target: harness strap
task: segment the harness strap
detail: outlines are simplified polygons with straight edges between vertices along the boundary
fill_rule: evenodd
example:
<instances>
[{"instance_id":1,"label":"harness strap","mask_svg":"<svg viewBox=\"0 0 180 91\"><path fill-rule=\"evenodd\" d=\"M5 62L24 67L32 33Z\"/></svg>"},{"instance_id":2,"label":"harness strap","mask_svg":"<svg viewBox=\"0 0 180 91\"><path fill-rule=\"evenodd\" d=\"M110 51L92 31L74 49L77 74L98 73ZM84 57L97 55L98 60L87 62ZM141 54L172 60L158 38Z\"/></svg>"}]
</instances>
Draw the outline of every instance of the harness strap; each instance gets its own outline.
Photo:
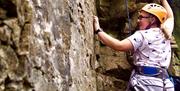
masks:
<instances>
[{"instance_id":1,"label":"harness strap","mask_svg":"<svg viewBox=\"0 0 180 91\"><path fill-rule=\"evenodd\" d=\"M164 80L168 78L169 78L169 76L167 70L168 69L162 68L153 67L145 66L136 66L135 70L136 72L137 73L141 75L149 76L154 77L160 78Z\"/></svg>"}]
</instances>

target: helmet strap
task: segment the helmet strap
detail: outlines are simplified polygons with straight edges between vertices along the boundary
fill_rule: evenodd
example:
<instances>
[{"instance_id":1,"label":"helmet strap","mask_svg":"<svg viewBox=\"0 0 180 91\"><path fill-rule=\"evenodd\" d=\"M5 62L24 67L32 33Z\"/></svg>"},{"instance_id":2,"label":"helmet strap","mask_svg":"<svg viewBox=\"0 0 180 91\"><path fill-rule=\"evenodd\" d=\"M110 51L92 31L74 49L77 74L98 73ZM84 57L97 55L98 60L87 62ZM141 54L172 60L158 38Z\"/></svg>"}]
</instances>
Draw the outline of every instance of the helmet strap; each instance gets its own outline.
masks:
<instances>
[{"instance_id":1,"label":"helmet strap","mask_svg":"<svg viewBox=\"0 0 180 91\"><path fill-rule=\"evenodd\" d=\"M147 29L150 29L154 25L156 24L156 21L153 19L153 21L151 21L145 29L147 30ZM152 17L153 18L153 17Z\"/></svg>"}]
</instances>

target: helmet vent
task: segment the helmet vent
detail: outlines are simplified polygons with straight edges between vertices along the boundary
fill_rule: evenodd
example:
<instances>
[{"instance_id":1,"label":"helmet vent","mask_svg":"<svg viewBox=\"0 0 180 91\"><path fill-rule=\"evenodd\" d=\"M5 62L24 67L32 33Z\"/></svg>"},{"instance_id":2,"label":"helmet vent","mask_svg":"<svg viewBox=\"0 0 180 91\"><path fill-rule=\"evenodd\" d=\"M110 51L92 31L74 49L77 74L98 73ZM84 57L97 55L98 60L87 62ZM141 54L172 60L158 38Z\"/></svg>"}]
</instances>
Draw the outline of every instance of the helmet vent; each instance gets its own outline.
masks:
<instances>
[{"instance_id":1,"label":"helmet vent","mask_svg":"<svg viewBox=\"0 0 180 91\"><path fill-rule=\"evenodd\" d=\"M152 3L150 4L145 5L142 9L143 10L149 13L154 15L158 18L161 23L162 23L166 20L167 12L165 8L158 4Z\"/></svg>"},{"instance_id":2,"label":"helmet vent","mask_svg":"<svg viewBox=\"0 0 180 91\"><path fill-rule=\"evenodd\" d=\"M163 16L162 20L164 21L165 19Z\"/></svg>"}]
</instances>

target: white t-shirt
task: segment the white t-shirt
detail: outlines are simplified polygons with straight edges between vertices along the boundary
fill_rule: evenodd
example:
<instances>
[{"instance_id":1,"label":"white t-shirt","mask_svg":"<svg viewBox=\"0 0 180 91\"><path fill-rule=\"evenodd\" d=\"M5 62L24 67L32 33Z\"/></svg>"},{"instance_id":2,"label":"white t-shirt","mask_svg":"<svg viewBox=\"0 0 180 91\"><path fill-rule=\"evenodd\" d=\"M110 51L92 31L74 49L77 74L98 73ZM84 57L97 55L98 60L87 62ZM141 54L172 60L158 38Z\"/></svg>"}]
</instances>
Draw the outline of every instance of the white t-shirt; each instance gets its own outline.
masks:
<instances>
[{"instance_id":1,"label":"white t-shirt","mask_svg":"<svg viewBox=\"0 0 180 91\"><path fill-rule=\"evenodd\" d=\"M133 53L134 60L134 64L137 66L145 66L160 67L164 67L168 68L169 64L170 64L171 56L171 49L170 40L168 40L165 38L163 33L160 28L151 28L147 30L141 30L137 31L132 35L129 37L128 38L131 42L134 48L134 55Z\"/></svg>"}]
</instances>

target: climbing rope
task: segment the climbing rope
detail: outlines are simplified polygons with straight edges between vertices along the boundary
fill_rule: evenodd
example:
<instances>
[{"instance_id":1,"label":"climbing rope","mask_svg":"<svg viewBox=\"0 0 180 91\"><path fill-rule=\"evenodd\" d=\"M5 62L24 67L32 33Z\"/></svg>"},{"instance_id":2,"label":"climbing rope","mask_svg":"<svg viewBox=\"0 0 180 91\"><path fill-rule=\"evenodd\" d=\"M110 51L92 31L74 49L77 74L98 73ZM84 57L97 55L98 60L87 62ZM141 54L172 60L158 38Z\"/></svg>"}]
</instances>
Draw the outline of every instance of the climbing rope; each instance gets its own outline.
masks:
<instances>
[{"instance_id":1,"label":"climbing rope","mask_svg":"<svg viewBox=\"0 0 180 91\"><path fill-rule=\"evenodd\" d=\"M128 35L129 37L132 33L131 21L129 13L128 4L128 0L124 0L127 14L128 22ZM126 52L127 58L129 60L133 60L133 53L131 51L127 51L129 52Z\"/></svg>"},{"instance_id":2,"label":"climbing rope","mask_svg":"<svg viewBox=\"0 0 180 91\"><path fill-rule=\"evenodd\" d=\"M125 2L126 11L128 20L128 29L129 31L128 32L130 36L131 34L131 21L129 13L128 4L128 0L124 0Z\"/></svg>"}]
</instances>

